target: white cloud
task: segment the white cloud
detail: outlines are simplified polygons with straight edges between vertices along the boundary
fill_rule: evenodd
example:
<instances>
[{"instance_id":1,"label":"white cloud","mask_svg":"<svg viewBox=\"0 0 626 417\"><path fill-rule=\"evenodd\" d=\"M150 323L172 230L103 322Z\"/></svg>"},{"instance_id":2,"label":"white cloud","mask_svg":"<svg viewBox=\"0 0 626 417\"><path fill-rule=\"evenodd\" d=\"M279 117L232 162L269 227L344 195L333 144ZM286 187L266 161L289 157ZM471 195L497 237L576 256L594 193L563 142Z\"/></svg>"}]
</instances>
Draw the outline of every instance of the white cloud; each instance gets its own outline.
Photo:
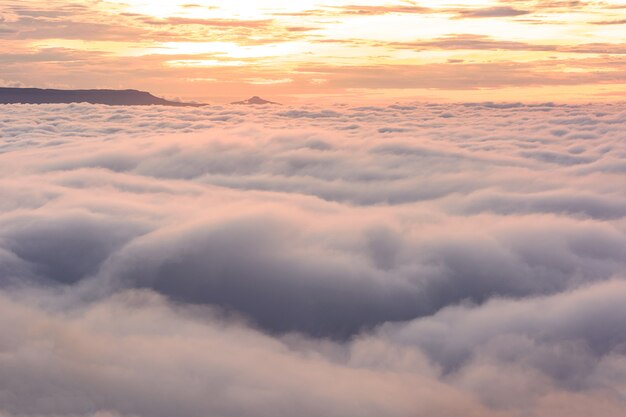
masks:
<instances>
[{"instance_id":1,"label":"white cloud","mask_svg":"<svg viewBox=\"0 0 626 417\"><path fill-rule=\"evenodd\" d=\"M626 273L626 189L623 176L626 113L617 105L568 106L477 103L453 105L395 105L387 107L277 108L264 107L126 108L86 105L4 106L0 124L0 318L0 411L10 416L74 416L99 411L124 416L206 415L245 416L411 415L552 416L599 409L605 416L623 416L626 381L622 300Z\"/></svg>"}]
</instances>

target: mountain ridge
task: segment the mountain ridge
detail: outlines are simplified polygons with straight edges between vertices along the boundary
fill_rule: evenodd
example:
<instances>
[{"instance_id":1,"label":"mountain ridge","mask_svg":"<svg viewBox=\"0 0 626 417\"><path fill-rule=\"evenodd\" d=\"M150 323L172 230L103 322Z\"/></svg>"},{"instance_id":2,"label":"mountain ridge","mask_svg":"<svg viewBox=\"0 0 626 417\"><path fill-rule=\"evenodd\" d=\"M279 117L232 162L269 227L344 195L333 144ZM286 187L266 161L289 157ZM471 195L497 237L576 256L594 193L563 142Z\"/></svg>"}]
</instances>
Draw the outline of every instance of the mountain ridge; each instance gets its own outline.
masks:
<instances>
[{"instance_id":1,"label":"mountain ridge","mask_svg":"<svg viewBox=\"0 0 626 417\"><path fill-rule=\"evenodd\" d=\"M26 88L0 87L0 104L58 104L81 103L127 106L137 106L158 105L178 107L199 107L207 104L176 102L157 97L148 92L132 89L119 90L109 89L84 89L74 90Z\"/></svg>"}]
</instances>

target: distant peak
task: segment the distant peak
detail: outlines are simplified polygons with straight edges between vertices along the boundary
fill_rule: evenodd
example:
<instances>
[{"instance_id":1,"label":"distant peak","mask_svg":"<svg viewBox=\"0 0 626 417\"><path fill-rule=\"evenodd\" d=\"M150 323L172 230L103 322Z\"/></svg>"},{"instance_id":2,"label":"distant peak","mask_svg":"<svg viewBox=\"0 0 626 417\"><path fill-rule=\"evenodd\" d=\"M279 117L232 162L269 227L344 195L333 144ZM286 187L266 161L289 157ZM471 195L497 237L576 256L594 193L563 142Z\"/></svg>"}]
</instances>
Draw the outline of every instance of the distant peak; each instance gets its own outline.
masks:
<instances>
[{"instance_id":1,"label":"distant peak","mask_svg":"<svg viewBox=\"0 0 626 417\"><path fill-rule=\"evenodd\" d=\"M233 102L230 104L241 105L265 105L267 104L280 105L280 103L269 101L262 98L258 96L254 96L246 100Z\"/></svg>"}]
</instances>

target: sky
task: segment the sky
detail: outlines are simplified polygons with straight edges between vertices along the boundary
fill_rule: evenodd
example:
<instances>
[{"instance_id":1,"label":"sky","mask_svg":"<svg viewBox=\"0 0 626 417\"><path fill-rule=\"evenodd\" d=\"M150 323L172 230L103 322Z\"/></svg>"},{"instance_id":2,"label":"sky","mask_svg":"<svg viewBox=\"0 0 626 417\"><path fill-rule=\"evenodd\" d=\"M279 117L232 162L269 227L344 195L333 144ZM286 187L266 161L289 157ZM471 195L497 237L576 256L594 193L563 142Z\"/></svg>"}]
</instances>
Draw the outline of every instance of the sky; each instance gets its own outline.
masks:
<instances>
[{"instance_id":1,"label":"sky","mask_svg":"<svg viewBox=\"0 0 626 417\"><path fill-rule=\"evenodd\" d=\"M622 100L626 97L626 5L622 0L580 1L557 0L389 1L348 0L330 1L305 0L289 2L274 0L213 1L205 0L83 0L18 1L0 0L0 83L6 86L30 86L54 88L131 88L147 90L165 98L221 103L256 95L285 102L352 102L408 100L435 101L543 101L574 102Z\"/></svg>"}]
</instances>

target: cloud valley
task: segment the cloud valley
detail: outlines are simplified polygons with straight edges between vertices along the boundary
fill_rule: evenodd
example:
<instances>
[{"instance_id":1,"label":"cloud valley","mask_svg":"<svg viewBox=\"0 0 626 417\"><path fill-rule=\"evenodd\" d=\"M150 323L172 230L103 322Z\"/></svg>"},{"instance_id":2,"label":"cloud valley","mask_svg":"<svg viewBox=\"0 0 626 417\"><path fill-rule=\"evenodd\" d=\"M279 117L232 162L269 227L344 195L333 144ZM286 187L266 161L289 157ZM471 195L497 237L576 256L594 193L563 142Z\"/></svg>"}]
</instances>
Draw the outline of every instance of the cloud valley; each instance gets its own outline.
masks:
<instances>
[{"instance_id":1,"label":"cloud valley","mask_svg":"<svg viewBox=\"0 0 626 417\"><path fill-rule=\"evenodd\" d=\"M626 416L626 192L625 110L620 104L584 105L469 103L394 105L384 107L272 108L210 107L194 109L124 108L89 105L4 105L0 123L0 293L0 415L5 416L290 416L530 416L581 415Z\"/></svg>"}]
</instances>

